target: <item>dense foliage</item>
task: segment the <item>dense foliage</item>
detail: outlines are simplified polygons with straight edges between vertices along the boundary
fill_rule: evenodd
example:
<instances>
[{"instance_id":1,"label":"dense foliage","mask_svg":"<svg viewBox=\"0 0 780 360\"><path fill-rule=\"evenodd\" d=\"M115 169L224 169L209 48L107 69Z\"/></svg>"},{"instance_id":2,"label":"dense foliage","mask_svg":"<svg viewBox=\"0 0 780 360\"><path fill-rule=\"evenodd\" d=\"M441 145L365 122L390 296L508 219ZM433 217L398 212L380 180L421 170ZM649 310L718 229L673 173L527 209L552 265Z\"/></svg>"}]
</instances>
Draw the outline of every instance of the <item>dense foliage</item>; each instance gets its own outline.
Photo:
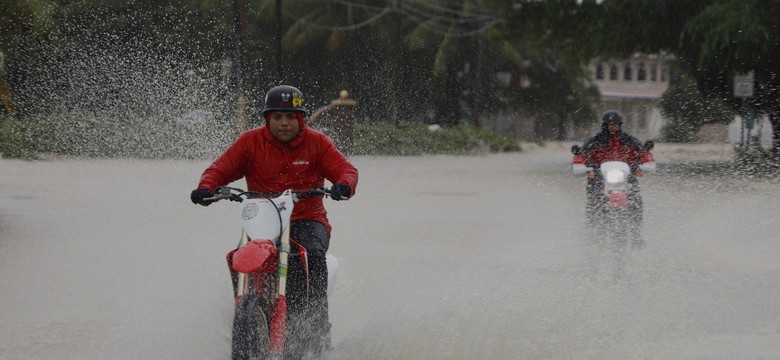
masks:
<instances>
[{"instance_id":1,"label":"dense foliage","mask_svg":"<svg viewBox=\"0 0 780 360\"><path fill-rule=\"evenodd\" d=\"M597 119L591 108L600 99L585 65L595 56L621 58L637 53L673 53L678 58L677 75L663 106L676 127L694 130L703 123L723 120L705 109L715 109L730 117L746 102L756 113L773 115L780 109L777 98L780 81L780 48L780 2L768 0L326 0L191 1L153 0L0 0L0 73L0 92L4 113L35 122L87 114L82 120L155 124L155 129L178 130L177 119L194 111L214 114L215 121L228 123L237 116L236 98L243 93L249 100L248 114L254 119L266 88L286 82L303 88L312 109L333 99L341 89L347 89L360 104L358 118L399 125L405 119L448 127L464 125L481 128L499 116L510 122L532 120L536 138L563 138L566 125L586 126ZM747 100L733 98L733 75L754 71L756 94ZM774 116L775 139L780 139L780 120Z\"/></svg>"},{"instance_id":2,"label":"dense foliage","mask_svg":"<svg viewBox=\"0 0 780 360\"><path fill-rule=\"evenodd\" d=\"M37 157L33 150L35 145L31 140L21 123L10 117L0 117L0 155L10 158L16 158L33 159Z\"/></svg>"},{"instance_id":3,"label":"dense foliage","mask_svg":"<svg viewBox=\"0 0 780 360\"><path fill-rule=\"evenodd\" d=\"M483 154L500 152L519 151L520 148L517 141L497 134L489 130L482 129L467 125L448 128L429 127L419 123L403 122L398 125L389 124L385 122L381 122L373 124L359 124L356 130L355 155L411 155L434 154Z\"/></svg>"},{"instance_id":4,"label":"dense foliage","mask_svg":"<svg viewBox=\"0 0 780 360\"><path fill-rule=\"evenodd\" d=\"M678 75L676 83L668 89L661 101L661 106L665 116L669 122L662 131L663 141L674 142L692 142L696 140L696 135L701 126L708 123L719 123L726 124L733 120L732 113L723 100L715 97L703 95L698 89L694 78L686 75Z\"/></svg>"}]
</instances>

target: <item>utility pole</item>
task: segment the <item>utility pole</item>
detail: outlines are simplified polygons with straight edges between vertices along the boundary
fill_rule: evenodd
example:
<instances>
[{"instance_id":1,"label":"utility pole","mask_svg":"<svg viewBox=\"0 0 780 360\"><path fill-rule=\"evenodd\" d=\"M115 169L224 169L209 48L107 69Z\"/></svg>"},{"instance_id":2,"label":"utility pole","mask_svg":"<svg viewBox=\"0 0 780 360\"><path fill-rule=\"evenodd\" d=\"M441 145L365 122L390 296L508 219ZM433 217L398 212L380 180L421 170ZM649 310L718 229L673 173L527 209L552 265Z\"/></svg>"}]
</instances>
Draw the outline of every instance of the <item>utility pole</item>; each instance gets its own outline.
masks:
<instances>
[{"instance_id":1,"label":"utility pole","mask_svg":"<svg viewBox=\"0 0 780 360\"><path fill-rule=\"evenodd\" d=\"M391 76L389 80L391 89L390 96L391 109L390 110L390 116L393 122L397 124L400 120L401 87L402 71L402 52L403 48L401 42L402 42L401 27L402 20L399 0L392 0L392 6L395 17L394 52L392 64L393 67Z\"/></svg>"},{"instance_id":2,"label":"utility pole","mask_svg":"<svg viewBox=\"0 0 780 360\"><path fill-rule=\"evenodd\" d=\"M244 21L244 11L243 0L234 0L233 3L235 39L235 48L234 63L238 96L237 99L237 126L239 133L248 129L248 123L246 113L247 101L244 92L245 86L244 82L243 69L244 43L245 34Z\"/></svg>"},{"instance_id":3,"label":"utility pole","mask_svg":"<svg viewBox=\"0 0 780 360\"><path fill-rule=\"evenodd\" d=\"M281 0L276 0L276 5L275 9L276 13L276 46L277 50L276 54L277 76L277 80L281 82L287 81L283 78L282 55L283 53L282 44L282 9Z\"/></svg>"}]
</instances>

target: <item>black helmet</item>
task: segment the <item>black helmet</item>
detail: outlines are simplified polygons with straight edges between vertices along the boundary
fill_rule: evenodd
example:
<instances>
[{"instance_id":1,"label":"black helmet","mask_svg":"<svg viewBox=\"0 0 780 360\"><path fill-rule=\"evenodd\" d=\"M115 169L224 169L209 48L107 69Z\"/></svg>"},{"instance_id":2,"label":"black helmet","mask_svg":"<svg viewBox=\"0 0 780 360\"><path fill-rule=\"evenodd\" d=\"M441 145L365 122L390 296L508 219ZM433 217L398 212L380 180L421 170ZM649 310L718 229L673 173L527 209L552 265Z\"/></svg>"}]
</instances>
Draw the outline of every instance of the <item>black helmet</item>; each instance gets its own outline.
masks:
<instances>
[{"instance_id":1,"label":"black helmet","mask_svg":"<svg viewBox=\"0 0 780 360\"><path fill-rule=\"evenodd\" d=\"M304 101L302 92L297 88L287 85L280 85L272 88L266 93L264 104L262 111L263 116L270 111L296 111L301 112L305 115L308 113L304 107Z\"/></svg>"},{"instance_id":2,"label":"black helmet","mask_svg":"<svg viewBox=\"0 0 780 360\"><path fill-rule=\"evenodd\" d=\"M604 113L602 117L603 123L605 125L615 123L622 125L623 123L623 118L621 114L617 111L615 110L609 110Z\"/></svg>"}]
</instances>

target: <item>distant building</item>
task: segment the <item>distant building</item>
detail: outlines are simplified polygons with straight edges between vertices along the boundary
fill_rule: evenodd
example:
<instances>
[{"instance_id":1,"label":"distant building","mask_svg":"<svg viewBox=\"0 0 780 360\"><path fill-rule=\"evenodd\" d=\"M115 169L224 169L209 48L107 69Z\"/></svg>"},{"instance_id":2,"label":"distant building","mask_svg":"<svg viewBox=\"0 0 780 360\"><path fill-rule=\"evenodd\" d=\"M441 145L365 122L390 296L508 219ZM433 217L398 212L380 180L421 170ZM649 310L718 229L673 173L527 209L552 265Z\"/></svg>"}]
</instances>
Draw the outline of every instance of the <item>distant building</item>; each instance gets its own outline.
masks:
<instances>
[{"instance_id":1,"label":"distant building","mask_svg":"<svg viewBox=\"0 0 780 360\"><path fill-rule=\"evenodd\" d=\"M617 60L613 59L596 58L591 61L589 66L593 76L594 81L602 96L602 102L596 105L595 110L598 115L609 109L616 109L624 115L624 128L642 140L659 138L665 121L662 116L659 102L664 92L668 89L671 73L671 63L675 56L668 54L637 54L628 59ZM594 132L600 130L600 121L590 130Z\"/></svg>"}]
</instances>

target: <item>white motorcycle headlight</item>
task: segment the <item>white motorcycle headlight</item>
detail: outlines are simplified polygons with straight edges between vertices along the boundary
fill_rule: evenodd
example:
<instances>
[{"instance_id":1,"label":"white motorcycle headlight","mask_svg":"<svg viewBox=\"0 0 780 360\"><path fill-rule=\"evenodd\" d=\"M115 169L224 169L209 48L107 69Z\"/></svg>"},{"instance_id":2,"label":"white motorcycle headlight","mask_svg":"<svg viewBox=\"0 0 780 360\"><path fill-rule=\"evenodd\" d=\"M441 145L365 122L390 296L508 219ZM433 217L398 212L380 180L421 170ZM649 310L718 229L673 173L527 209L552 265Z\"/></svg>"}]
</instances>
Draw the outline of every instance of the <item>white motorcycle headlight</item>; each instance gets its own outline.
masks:
<instances>
[{"instance_id":1,"label":"white motorcycle headlight","mask_svg":"<svg viewBox=\"0 0 780 360\"><path fill-rule=\"evenodd\" d=\"M621 183L625 181L625 175L622 171L614 170L612 171L608 171L606 174L606 182L614 184Z\"/></svg>"}]
</instances>

